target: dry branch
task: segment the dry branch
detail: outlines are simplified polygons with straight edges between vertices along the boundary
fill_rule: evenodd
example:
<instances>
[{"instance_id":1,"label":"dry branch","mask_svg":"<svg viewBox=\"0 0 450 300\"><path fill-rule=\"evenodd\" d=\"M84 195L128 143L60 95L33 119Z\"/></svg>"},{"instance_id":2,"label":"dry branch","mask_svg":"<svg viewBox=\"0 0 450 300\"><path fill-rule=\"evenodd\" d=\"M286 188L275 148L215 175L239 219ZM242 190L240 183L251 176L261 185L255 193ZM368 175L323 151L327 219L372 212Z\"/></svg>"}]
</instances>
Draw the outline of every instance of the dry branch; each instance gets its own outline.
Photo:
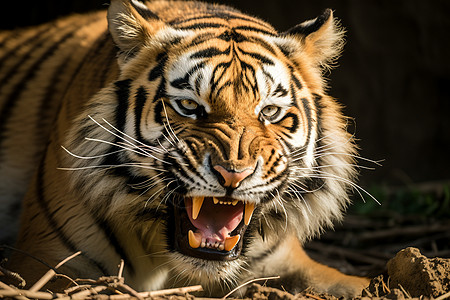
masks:
<instances>
[{"instance_id":1,"label":"dry branch","mask_svg":"<svg viewBox=\"0 0 450 300\"><path fill-rule=\"evenodd\" d=\"M220 299L224 300L225 299L241 288L249 284L257 281L268 280L278 279L281 277L279 276L274 276L276 277L271 277L259 278L253 279L248 281L243 284L240 285L232 290L223 297Z\"/></svg>"},{"instance_id":2,"label":"dry branch","mask_svg":"<svg viewBox=\"0 0 450 300\"><path fill-rule=\"evenodd\" d=\"M0 297L4 298L7 297L17 297L24 296L30 298L46 300L47 299L53 299L54 295L50 293L44 292L35 292L27 290L15 289L11 290L0 290Z\"/></svg>"},{"instance_id":3,"label":"dry branch","mask_svg":"<svg viewBox=\"0 0 450 300\"><path fill-rule=\"evenodd\" d=\"M42 276L29 290L30 292L34 292L38 291L50 280L57 274L55 270L54 269L50 269L47 273ZM79 251L68 257L55 266L55 269L57 269L67 262L82 253Z\"/></svg>"},{"instance_id":4,"label":"dry branch","mask_svg":"<svg viewBox=\"0 0 450 300\"><path fill-rule=\"evenodd\" d=\"M0 290L0 296L3 290L5 291L9 291L14 292L17 290L4 283L0 281L0 288L4 289L2 290ZM17 296L16 299L22 300L26 300L29 299L23 296Z\"/></svg>"}]
</instances>

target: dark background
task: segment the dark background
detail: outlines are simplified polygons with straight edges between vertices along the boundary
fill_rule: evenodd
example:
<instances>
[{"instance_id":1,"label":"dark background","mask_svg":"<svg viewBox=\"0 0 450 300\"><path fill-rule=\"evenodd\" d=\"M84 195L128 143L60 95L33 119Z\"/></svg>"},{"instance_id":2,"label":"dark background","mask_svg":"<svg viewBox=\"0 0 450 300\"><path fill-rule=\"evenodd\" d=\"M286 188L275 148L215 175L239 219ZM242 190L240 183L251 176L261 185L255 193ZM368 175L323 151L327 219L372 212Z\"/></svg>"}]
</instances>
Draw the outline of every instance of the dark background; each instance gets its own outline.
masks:
<instances>
[{"instance_id":1,"label":"dark background","mask_svg":"<svg viewBox=\"0 0 450 300\"><path fill-rule=\"evenodd\" d=\"M347 30L347 42L338 67L329 74L331 88L329 93L345 105L345 114L356 119L356 133L363 157L375 160L383 160L383 166L371 171L362 171L362 185L413 186L418 183L431 182L439 184L450 180L450 33L450 1L389 0L373 1L349 0L318 0L314 1L284 0L234 0L217 2L231 5L249 14L261 17L282 31L318 15L326 8L332 8ZM0 23L2 29L36 24L70 13L106 8L107 0L72 0L8 1L3 2ZM361 161L364 165L375 165Z\"/></svg>"}]
</instances>

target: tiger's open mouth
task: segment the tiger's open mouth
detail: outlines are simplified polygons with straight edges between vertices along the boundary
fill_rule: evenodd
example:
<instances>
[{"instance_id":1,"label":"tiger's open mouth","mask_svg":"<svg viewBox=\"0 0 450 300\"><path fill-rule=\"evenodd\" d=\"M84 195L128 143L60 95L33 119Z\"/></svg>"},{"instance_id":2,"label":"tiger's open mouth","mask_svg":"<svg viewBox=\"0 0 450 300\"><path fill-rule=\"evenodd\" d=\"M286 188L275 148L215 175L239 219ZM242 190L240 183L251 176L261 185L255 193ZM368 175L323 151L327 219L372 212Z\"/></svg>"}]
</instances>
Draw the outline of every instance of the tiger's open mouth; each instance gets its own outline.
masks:
<instances>
[{"instance_id":1,"label":"tiger's open mouth","mask_svg":"<svg viewBox=\"0 0 450 300\"><path fill-rule=\"evenodd\" d=\"M241 201L225 197L185 197L181 207L175 208L175 219L176 223L175 234L175 247L182 253L191 256L211 260L232 260L238 258L242 249L244 233L251 220L255 207L254 203L245 203Z\"/></svg>"}]
</instances>

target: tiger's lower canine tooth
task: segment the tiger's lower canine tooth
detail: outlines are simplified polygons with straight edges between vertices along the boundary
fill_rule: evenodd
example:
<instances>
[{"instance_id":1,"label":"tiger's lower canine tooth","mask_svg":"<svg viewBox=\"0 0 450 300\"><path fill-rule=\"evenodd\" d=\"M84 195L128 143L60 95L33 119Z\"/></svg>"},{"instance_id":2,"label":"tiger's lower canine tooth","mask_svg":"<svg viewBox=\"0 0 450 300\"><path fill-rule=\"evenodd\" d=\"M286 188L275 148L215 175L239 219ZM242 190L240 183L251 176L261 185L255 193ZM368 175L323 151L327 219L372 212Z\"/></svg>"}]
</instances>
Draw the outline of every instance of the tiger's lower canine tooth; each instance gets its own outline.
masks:
<instances>
[{"instance_id":1,"label":"tiger's lower canine tooth","mask_svg":"<svg viewBox=\"0 0 450 300\"><path fill-rule=\"evenodd\" d=\"M192 200L192 217L194 220L197 219L198 215L204 200L204 197L193 197Z\"/></svg>"},{"instance_id":2,"label":"tiger's lower canine tooth","mask_svg":"<svg viewBox=\"0 0 450 300\"><path fill-rule=\"evenodd\" d=\"M245 205L244 219L245 225L249 225L254 209L255 208L255 204L253 203L248 203L248 201Z\"/></svg>"},{"instance_id":3,"label":"tiger's lower canine tooth","mask_svg":"<svg viewBox=\"0 0 450 300\"><path fill-rule=\"evenodd\" d=\"M202 243L202 238L201 233L195 233L191 230L189 230L188 234L188 238L189 244L192 248L196 248L200 247L201 241Z\"/></svg>"},{"instance_id":4,"label":"tiger's lower canine tooth","mask_svg":"<svg viewBox=\"0 0 450 300\"><path fill-rule=\"evenodd\" d=\"M240 234L236 235L235 236L226 238L225 242L224 243L224 249L225 251L229 251L233 249L239 241L240 239Z\"/></svg>"}]
</instances>

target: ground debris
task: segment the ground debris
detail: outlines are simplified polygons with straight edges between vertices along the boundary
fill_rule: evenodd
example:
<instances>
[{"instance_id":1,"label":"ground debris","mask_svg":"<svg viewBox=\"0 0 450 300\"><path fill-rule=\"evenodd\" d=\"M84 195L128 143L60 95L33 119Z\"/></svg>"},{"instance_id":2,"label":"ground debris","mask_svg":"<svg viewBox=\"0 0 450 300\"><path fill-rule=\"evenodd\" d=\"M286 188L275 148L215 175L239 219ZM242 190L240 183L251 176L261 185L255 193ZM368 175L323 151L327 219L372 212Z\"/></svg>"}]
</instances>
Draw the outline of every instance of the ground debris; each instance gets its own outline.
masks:
<instances>
[{"instance_id":1,"label":"ground debris","mask_svg":"<svg viewBox=\"0 0 450 300\"><path fill-rule=\"evenodd\" d=\"M412 297L418 297L422 295L429 296L436 298L449 291L450 291L450 259L438 258L428 258L421 254L417 248L410 247L400 251L396 256L387 263L387 267L390 278L390 286L395 287L402 287L408 291Z\"/></svg>"},{"instance_id":2,"label":"ground debris","mask_svg":"<svg viewBox=\"0 0 450 300\"><path fill-rule=\"evenodd\" d=\"M356 300L441 300L450 299L450 259L438 258L428 258L420 253L418 249L410 247L402 250L387 263L388 277L380 275L372 279L370 284ZM6 284L0 280L0 298L12 298L24 300L31 299L80 299L117 300L140 299L177 300L203 300L207 298L198 298L191 294L202 290L202 286L183 287L174 289L146 292L137 292L124 283L124 277L122 277L123 263L122 261L118 276L102 277L96 280L88 279L78 279L72 280L73 286L69 287L62 293L52 293L48 291L43 292L41 288L25 290ZM253 283L248 287L243 300L253 299L272 300L336 300L340 299L328 294L318 293L311 289L307 289L295 295L282 290ZM219 300L231 299L228 293L225 297L214 299ZM241 285L247 287L251 281ZM50 279L49 275L42 278Z\"/></svg>"}]
</instances>

